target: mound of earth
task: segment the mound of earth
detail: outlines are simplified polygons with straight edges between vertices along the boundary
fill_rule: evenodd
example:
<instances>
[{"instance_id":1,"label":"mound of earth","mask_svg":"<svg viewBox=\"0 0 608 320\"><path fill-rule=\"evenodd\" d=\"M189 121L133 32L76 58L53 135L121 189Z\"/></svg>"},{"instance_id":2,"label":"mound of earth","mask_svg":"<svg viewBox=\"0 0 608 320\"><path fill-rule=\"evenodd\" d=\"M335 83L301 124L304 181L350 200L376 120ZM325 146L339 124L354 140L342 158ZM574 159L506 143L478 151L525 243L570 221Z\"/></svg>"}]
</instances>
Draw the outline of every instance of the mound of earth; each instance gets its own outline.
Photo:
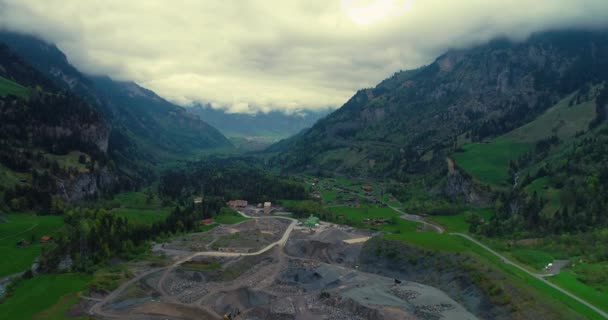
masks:
<instances>
[{"instance_id":1,"label":"mound of earth","mask_svg":"<svg viewBox=\"0 0 608 320\"><path fill-rule=\"evenodd\" d=\"M357 264L358 258L362 247L362 243L352 244L346 244L344 240L363 237L369 235L369 233L355 233L340 229L329 229L318 233L312 234L305 232L294 232L292 236L285 247L285 253L293 257L309 259L330 264L336 264L353 267Z\"/></svg>"},{"instance_id":2,"label":"mound of earth","mask_svg":"<svg viewBox=\"0 0 608 320\"><path fill-rule=\"evenodd\" d=\"M267 293L262 291L253 290L249 288L242 287L235 290L218 293L214 300L215 300L214 310L219 314L227 314L236 310L247 310L252 308L270 304L273 297Z\"/></svg>"}]
</instances>

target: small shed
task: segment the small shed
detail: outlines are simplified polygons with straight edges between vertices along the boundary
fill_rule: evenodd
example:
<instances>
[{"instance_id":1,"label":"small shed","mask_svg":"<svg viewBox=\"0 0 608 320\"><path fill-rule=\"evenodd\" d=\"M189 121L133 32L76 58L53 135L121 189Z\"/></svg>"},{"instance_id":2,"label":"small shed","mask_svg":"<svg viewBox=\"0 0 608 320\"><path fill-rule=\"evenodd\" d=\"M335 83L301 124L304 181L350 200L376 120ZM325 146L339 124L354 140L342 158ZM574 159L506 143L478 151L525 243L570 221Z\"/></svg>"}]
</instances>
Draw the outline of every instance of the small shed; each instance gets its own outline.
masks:
<instances>
[{"instance_id":1,"label":"small shed","mask_svg":"<svg viewBox=\"0 0 608 320\"><path fill-rule=\"evenodd\" d=\"M373 190L374 189L370 186L362 186L362 188L360 188L366 192L372 192Z\"/></svg>"},{"instance_id":2,"label":"small shed","mask_svg":"<svg viewBox=\"0 0 608 320\"><path fill-rule=\"evenodd\" d=\"M207 219L205 219L201 220L201 224L204 225L209 225L213 224L213 219L209 218Z\"/></svg>"},{"instance_id":3,"label":"small shed","mask_svg":"<svg viewBox=\"0 0 608 320\"><path fill-rule=\"evenodd\" d=\"M49 242L52 238L50 236L46 235L45 235L41 237L40 240L41 243L45 243Z\"/></svg>"},{"instance_id":4,"label":"small shed","mask_svg":"<svg viewBox=\"0 0 608 320\"><path fill-rule=\"evenodd\" d=\"M313 228L317 226L318 226L319 220L319 218L314 216L311 214L303 223L303 225L309 228Z\"/></svg>"}]
</instances>

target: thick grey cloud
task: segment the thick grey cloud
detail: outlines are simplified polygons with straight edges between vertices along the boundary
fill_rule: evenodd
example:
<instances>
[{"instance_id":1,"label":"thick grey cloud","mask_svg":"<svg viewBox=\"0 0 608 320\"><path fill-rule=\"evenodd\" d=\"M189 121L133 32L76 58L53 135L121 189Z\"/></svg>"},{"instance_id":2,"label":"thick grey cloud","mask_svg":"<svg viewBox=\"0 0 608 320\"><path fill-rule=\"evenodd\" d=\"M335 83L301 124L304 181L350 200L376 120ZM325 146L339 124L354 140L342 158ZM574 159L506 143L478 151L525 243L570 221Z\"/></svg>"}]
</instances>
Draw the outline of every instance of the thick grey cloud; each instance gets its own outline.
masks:
<instances>
[{"instance_id":1,"label":"thick grey cloud","mask_svg":"<svg viewBox=\"0 0 608 320\"><path fill-rule=\"evenodd\" d=\"M195 102L210 102L217 106L226 106L236 112L279 109L292 110L342 105L358 88L371 86L398 70L412 68L431 62L434 57L449 48L469 46L502 35L521 40L533 32L564 27L604 27L608 17L608 0L461 0L457 1L435 0L300 0L296 1L156 0L0 0L0 27L36 34L58 45L79 69L92 74L107 74L116 79L136 81L172 101L185 105Z\"/></svg>"}]
</instances>

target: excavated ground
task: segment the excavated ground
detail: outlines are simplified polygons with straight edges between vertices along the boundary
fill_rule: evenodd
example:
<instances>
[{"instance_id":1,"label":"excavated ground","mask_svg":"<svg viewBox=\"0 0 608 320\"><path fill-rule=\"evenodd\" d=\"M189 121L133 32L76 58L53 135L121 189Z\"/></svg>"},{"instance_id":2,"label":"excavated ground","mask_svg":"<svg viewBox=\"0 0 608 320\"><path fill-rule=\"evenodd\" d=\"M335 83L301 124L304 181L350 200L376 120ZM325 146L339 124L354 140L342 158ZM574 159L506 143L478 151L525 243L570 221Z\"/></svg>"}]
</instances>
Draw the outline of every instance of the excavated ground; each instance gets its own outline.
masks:
<instances>
[{"instance_id":1,"label":"excavated ground","mask_svg":"<svg viewBox=\"0 0 608 320\"><path fill-rule=\"evenodd\" d=\"M194 233L177 238L157 249L164 250L170 254L179 254L180 251L187 252L209 251L240 252L244 253L255 252L280 239L291 221L284 219L277 219L265 218L263 219L253 219L233 225L222 225L208 232L200 233Z\"/></svg>"},{"instance_id":2,"label":"excavated ground","mask_svg":"<svg viewBox=\"0 0 608 320\"><path fill-rule=\"evenodd\" d=\"M398 284L394 279L358 270L358 261L363 243L347 244L344 240L365 238L371 236L370 232L332 225L323 225L317 233L301 227L293 230L285 247L277 246L261 254L219 257L201 255L187 260L185 251L191 249L196 239L210 239L216 241L235 232L230 229L240 232L274 230L268 244L278 240L289 223L275 219L256 219L231 227L220 227L206 234L197 234L175 240L160 249L175 254L175 259L182 258L175 266L151 273L128 286L109 303L103 307L103 312L113 318L140 319L221 319L226 316L236 319L437 319L476 319L473 315L438 289L416 283L404 281ZM203 246L206 250L213 245L194 244ZM262 248L263 244L246 248ZM239 242L241 248L247 246Z\"/></svg>"}]
</instances>

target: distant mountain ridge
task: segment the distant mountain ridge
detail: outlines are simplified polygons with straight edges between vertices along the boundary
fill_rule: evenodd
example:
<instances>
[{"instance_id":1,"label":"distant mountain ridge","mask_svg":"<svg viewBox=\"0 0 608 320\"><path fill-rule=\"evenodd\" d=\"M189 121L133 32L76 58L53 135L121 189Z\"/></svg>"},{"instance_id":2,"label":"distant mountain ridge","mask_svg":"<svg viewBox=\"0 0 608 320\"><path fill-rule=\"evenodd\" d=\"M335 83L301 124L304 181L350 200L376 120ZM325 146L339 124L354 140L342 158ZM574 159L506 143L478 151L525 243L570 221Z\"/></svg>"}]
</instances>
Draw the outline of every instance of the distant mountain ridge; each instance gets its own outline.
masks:
<instances>
[{"instance_id":1,"label":"distant mountain ridge","mask_svg":"<svg viewBox=\"0 0 608 320\"><path fill-rule=\"evenodd\" d=\"M330 109L316 110L307 110L296 112L290 114L279 111L261 112L254 114L230 113L224 110L219 109L215 109L208 105L199 105L201 104L186 109L191 113L200 117L219 130L237 144L241 141L256 142L262 147L274 142L287 138L298 133L304 129L311 127L320 119L330 113Z\"/></svg>"},{"instance_id":2,"label":"distant mountain ridge","mask_svg":"<svg viewBox=\"0 0 608 320\"><path fill-rule=\"evenodd\" d=\"M398 179L444 166L446 157L455 149L458 140L465 136L474 141L480 141L505 133L533 120L547 109L568 95L591 83L598 83L608 79L608 31L555 31L536 34L521 43L499 39L468 49L449 51L427 66L414 70L398 72L373 88L360 90L340 108L314 125L310 130L274 145L268 151L277 153L271 162L288 170L321 170L366 176L390 176Z\"/></svg>"},{"instance_id":3,"label":"distant mountain ridge","mask_svg":"<svg viewBox=\"0 0 608 320\"><path fill-rule=\"evenodd\" d=\"M206 150L214 148L231 147L231 143L219 131L198 118L187 113L184 108L175 105L161 98L152 92L132 82L122 82L114 81L107 77L88 77L69 64L65 55L55 46L32 36L8 32L0 32L0 43L5 43L15 52L61 87L74 93L92 105L104 115L110 129L110 141L109 154L127 173L142 178L149 176L150 165L164 161L175 159L194 154L201 150Z\"/></svg>"}]
</instances>

